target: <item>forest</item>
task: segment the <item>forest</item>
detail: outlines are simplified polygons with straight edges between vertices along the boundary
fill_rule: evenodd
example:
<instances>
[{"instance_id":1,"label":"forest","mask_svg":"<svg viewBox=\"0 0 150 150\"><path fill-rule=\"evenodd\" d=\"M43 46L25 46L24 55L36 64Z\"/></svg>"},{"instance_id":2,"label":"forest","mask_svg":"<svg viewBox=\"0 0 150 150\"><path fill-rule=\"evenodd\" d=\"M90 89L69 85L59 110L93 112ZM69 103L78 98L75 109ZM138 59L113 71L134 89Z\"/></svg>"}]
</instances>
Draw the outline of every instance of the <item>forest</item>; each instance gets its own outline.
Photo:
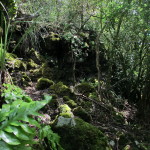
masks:
<instances>
[{"instance_id":1,"label":"forest","mask_svg":"<svg viewBox=\"0 0 150 150\"><path fill-rule=\"evenodd\" d=\"M0 150L150 150L150 0L44 0L0 0Z\"/></svg>"}]
</instances>

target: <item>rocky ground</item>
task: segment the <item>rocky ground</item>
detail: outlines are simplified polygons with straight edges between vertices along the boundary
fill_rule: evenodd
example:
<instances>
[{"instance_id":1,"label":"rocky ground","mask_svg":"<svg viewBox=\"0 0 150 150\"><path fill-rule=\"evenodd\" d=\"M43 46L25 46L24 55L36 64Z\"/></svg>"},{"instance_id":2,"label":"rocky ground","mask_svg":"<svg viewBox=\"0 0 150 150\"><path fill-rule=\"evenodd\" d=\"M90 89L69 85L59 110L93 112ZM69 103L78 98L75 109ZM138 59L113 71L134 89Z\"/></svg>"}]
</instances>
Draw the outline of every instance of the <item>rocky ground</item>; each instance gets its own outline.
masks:
<instances>
[{"instance_id":1,"label":"rocky ground","mask_svg":"<svg viewBox=\"0 0 150 150\"><path fill-rule=\"evenodd\" d=\"M80 113L80 117L85 120L92 124L98 128L108 137L109 143L111 146L113 150L143 150L149 150L150 148L150 130L149 125L144 124L137 119L136 116L136 108L134 105L130 105L127 101L128 100L118 100L114 106L110 103L101 103L93 101L85 96L86 97L79 95L78 94L77 99L83 99L89 102L89 103L92 102L92 108L86 108L89 109L90 117L90 120L85 114L84 118ZM37 90L36 85L36 83L32 83L31 85L24 88L24 91L29 95L30 95L33 100L40 100L44 94L49 94L50 92L49 88L42 90ZM53 110L54 111L44 110L45 117L48 121L49 120L49 116L58 114L58 109L57 111ZM59 101L63 101L60 97L56 100ZM52 109L52 107L47 107L47 109ZM81 104L77 104L81 107ZM86 106L82 106L85 109Z\"/></svg>"}]
</instances>

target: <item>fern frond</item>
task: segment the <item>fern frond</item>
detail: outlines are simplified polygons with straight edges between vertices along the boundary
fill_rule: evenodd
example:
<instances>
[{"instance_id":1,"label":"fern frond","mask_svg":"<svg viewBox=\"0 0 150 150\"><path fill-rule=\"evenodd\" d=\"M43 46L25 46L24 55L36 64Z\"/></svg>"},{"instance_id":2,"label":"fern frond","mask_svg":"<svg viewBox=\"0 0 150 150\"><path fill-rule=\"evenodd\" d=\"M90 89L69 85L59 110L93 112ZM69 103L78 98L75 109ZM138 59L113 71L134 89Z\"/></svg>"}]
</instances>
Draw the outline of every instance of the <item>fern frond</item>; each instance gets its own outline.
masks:
<instances>
[{"instance_id":1,"label":"fern frond","mask_svg":"<svg viewBox=\"0 0 150 150\"><path fill-rule=\"evenodd\" d=\"M49 98L47 96L46 100L41 101L37 101L25 102L22 100L18 100L14 101L11 103L5 104L3 105L1 110L0 111L0 142L3 148L3 150L14 150L14 146L15 144L16 146L15 147L24 147L27 145L25 144L30 144L34 143L34 140L33 139L36 133L35 127L36 127L40 128L40 124L32 117L35 116L42 115L37 112L37 111L46 105L51 99L50 95ZM29 149L29 147L26 147L25 150ZM32 129L31 127L32 124Z\"/></svg>"}]
</instances>

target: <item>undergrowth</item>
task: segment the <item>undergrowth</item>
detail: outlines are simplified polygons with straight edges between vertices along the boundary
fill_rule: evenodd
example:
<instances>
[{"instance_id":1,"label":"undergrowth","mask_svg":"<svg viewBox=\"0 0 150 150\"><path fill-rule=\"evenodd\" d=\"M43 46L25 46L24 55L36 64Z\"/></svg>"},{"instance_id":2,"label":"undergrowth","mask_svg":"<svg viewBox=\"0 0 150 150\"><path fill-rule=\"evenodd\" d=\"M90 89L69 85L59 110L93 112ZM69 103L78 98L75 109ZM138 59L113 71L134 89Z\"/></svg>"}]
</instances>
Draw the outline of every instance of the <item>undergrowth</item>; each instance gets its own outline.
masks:
<instances>
[{"instance_id":1,"label":"undergrowth","mask_svg":"<svg viewBox=\"0 0 150 150\"><path fill-rule=\"evenodd\" d=\"M42 114L38 113L38 109L39 110L49 103L52 97L47 95L44 96L44 100L38 101L34 101L28 96L18 87L9 84L5 84L4 87L3 94L2 94L5 99L6 104L3 104L1 109L0 110L0 150L30 150L34 149L32 148L34 144L40 145L41 149L43 147L42 145L44 140L42 139L46 138L49 144L49 149L56 150L58 146L60 150L62 149L60 145L59 144L59 136L52 131L50 127L51 126L41 126L41 124L36 120L34 116L42 116ZM36 136L38 140L34 140Z\"/></svg>"}]
</instances>

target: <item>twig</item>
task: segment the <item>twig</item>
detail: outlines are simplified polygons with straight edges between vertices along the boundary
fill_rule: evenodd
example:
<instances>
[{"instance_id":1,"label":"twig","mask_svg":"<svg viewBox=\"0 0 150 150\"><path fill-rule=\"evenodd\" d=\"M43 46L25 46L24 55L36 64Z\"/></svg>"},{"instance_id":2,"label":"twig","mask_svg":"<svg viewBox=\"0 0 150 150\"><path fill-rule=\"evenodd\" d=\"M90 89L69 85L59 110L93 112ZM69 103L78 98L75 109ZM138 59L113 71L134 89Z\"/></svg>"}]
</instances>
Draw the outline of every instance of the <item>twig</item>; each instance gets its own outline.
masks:
<instances>
[{"instance_id":1,"label":"twig","mask_svg":"<svg viewBox=\"0 0 150 150\"><path fill-rule=\"evenodd\" d=\"M105 104L101 102L99 102L86 96L80 93L74 93L75 95L81 97L86 100L91 101L96 104L100 106L106 110L109 111L111 111L103 105Z\"/></svg>"}]
</instances>

